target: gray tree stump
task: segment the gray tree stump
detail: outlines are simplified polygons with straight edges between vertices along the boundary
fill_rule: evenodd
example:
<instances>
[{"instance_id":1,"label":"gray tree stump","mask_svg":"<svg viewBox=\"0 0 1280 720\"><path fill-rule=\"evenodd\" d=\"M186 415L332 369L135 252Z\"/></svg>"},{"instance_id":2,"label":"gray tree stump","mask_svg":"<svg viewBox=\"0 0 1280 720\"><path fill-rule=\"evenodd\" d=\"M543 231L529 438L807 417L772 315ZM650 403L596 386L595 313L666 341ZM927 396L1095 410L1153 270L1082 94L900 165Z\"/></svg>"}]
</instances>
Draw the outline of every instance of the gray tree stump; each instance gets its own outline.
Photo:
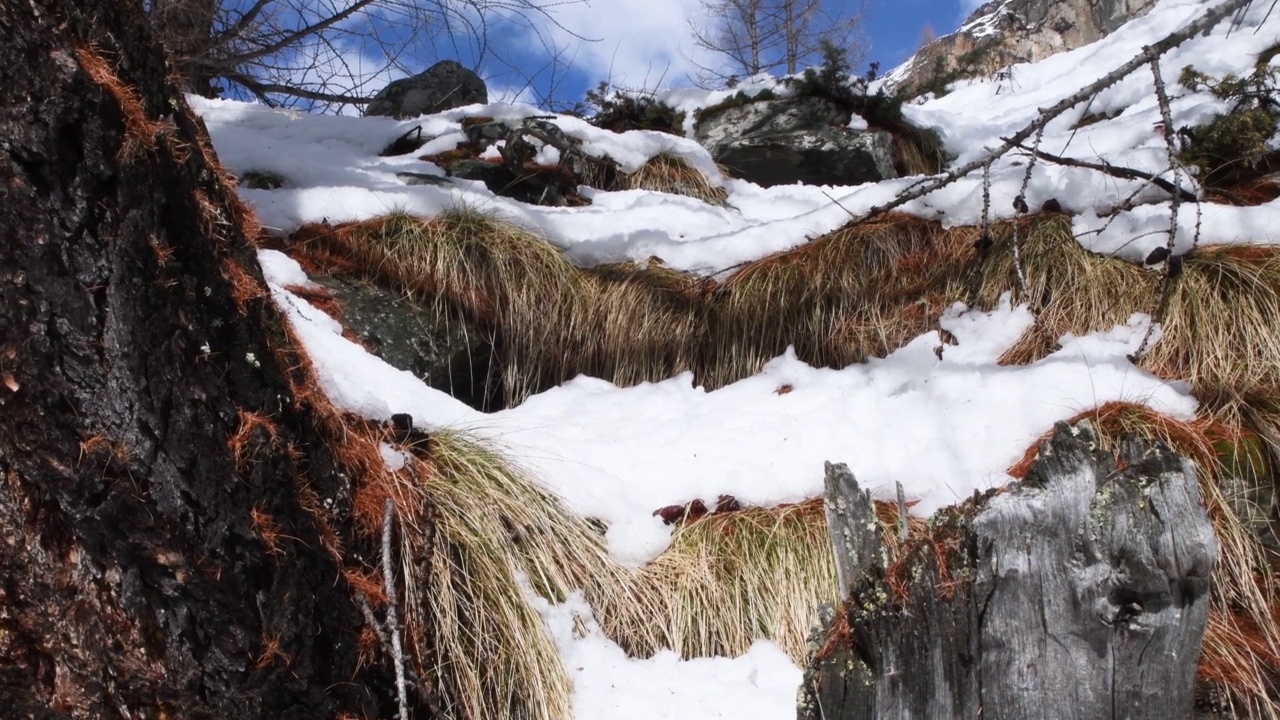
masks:
<instances>
[{"instance_id":1,"label":"gray tree stump","mask_svg":"<svg viewBox=\"0 0 1280 720\"><path fill-rule=\"evenodd\" d=\"M1128 443L1119 456L1099 451L1091 424L1058 425L1023 482L938 513L925 536L911 538L890 563L869 501L845 466L827 464L828 516L843 595L842 607L817 629L799 700L799 720L953 719L1014 720L1097 720L1101 718L1183 718L1191 716L1197 659L1208 616L1209 584L1217 544L1200 498L1195 468L1165 446Z\"/></svg>"}]
</instances>

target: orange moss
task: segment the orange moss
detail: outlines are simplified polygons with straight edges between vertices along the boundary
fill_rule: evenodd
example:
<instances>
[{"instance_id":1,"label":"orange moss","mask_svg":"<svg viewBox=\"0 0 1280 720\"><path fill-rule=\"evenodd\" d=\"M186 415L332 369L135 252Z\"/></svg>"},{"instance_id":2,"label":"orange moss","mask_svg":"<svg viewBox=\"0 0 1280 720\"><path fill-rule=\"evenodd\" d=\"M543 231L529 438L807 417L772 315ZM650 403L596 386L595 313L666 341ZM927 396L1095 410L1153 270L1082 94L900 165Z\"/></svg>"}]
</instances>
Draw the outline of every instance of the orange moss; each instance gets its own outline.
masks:
<instances>
[{"instance_id":1,"label":"orange moss","mask_svg":"<svg viewBox=\"0 0 1280 720\"><path fill-rule=\"evenodd\" d=\"M262 651L256 660L254 666L256 670L262 670L277 661L281 661L286 668L292 664L292 657L281 650L280 638L278 634L264 634L262 640Z\"/></svg>"},{"instance_id":2,"label":"orange moss","mask_svg":"<svg viewBox=\"0 0 1280 720\"><path fill-rule=\"evenodd\" d=\"M385 584L381 574L367 568L352 568L348 567L343 569L342 573L351 589L365 598L373 610L386 606L388 599L385 592Z\"/></svg>"},{"instance_id":3,"label":"orange moss","mask_svg":"<svg viewBox=\"0 0 1280 720\"><path fill-rule=\"evenodd\" d=\"M230 284L231 296L239 314L243 317L247 315L251 303L267 296L267 289L253 275L240 264L229 258L223 258L221 262L221 276Z\"/></svg>"},{"instance_id":4,"label":"orange moss","mask_svg":"<svg viewBox=\"0 0 1280 720\"><path fill-rule=\"evenodd\" d=\"M321 286L311 285L301 285L291 284L283 288L298 297L305 300L325 314L340 322L342 318L342 308L340 303L328 290Z\"/></svg>"},{"instance_id":5,"label":"orange moss","mask_svg":"<svg viewBox=\"0 0 1280 720\"><path fill-rule=\"evenodd\" d=\"M79 442L79 455L77 463L83 463L86 457L91 457L105 452L108 458L108 462L112 460L123 465L131 463L133 459L133 452L122 442L112 440L103 435L94 433L83 436Z\"/></svg>"},{"instance_id":6,"label":"orange moss","mask_svg":"<svg viewBox=\"0 0 1280 720\"><path fill-rule=\"evenodd\" d=\"M320 539L321 545L333 561L338 564L343 563L343 547L340 539L330 523L329 516L315 491L307 484L302 476L298 475L295 479L295 487L296 497L301 508L312 518Z\"/></svg>"},{"instance_id":7,"label":"orange moss","mask_svg":"<svg viewBox=\"0 0 1280 720\"><path fill-rule=\"evenodd\" d=\"M269 513L259 507L256 507L250 511L250 521L255 532L267 548L270 554L279 556L283 554L278 543L282 535L280 526Z\"/></svg>"},{"instance_id":8,"label":"orange moss","mask_svg":"<svg viewBox=\"0 0 1280 720\"><path fill-rule=\"evenodd\" d=\"M273 420L263 414L241 408L237 410L238 422L237 428L228 438L227 444L232 453L237 471L244 472L251 458L247 454L249 441L260 432L261 438L273 446L277 445L279 438L279 429Z\"/></svg>"},{"instance_id":9,"label":"orange moss","mask_svg":"<svg viewBox=\"0 0 1280 720\"><path fill-rule=\"evenodd\" d=\"M123 162L133 158L141 150L153 151L156 147L156 136L161 128L160 124L149 119L144 106L135 89L122 81L102 54L101 48L91 45L80 45L75 50L79 64L93 82L108 93L120 109L125 127L125 136L117 160Z\"/></svg>"}]
</instances>

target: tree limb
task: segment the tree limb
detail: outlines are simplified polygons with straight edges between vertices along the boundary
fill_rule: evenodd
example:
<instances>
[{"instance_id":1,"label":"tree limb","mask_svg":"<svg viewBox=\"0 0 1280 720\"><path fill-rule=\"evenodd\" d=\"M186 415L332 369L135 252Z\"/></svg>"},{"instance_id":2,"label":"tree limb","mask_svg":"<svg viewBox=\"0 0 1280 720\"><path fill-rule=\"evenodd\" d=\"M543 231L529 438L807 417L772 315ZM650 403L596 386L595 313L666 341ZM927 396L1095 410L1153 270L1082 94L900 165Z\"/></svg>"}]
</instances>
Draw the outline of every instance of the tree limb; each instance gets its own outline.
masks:
<instances>
[{"instance_id":1,"label":"tree limb","mask_svg":"<svg viewBox=\"0 0 1280 720\"><path fill-rule=\"evenodd\" d=\"M321 21L295 31L274 42L248 52L217 58L208 58L192 59L193 63L216 68L232 67L268 56L312 35L319 33L349 17L376 0L358 0L349 7Z\"/></svg>"},{"instance_id":2,"label":"tree limb","mask_svg":"<svg viewBox=\"0 0 1280 720\"><path fill-rule=\"evenodd\" d=\"M269 83L256 80L246 74L235 72L225 72L222 76L244 87L261 99L266 100L266 95L272 93L287 95L294 97L321 102L345 103L359 105L365 105L371 102L369 98L347 95L326 93L278 83Z\"/></svg>"},{"instance_id":3,"label":"tree limb","mask_svg":"<svg viewBox=\"0 0 1280 720\"><path fill-rule=\"evenodd\" d=\"M1196 194L1172 183L1154 174L1131 168L1113 165L1109 163L1095 163L1078 159L1065 157L1028 147L1023 143L1013 143L1013 147L1030 152L1040 159L1064 166L1077 167L1098 171L1122 179L1145 180L1170 193L1179 195L1182 199L1193 202L1198 199ZM1010 142L1002 136L1001 141Z\"/></svg>"}]
</instances>

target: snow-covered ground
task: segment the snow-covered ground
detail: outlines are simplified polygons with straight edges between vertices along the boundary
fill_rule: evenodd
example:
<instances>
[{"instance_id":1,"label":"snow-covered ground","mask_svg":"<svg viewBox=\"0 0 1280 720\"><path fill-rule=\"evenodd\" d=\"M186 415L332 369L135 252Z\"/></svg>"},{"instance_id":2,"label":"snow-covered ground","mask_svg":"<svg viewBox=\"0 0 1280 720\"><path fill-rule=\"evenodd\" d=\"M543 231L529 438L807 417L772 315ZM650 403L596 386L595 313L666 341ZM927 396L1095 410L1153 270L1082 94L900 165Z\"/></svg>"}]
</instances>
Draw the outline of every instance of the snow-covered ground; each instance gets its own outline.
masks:
<instances>
[{"instance_id":1,"label":"snow-covered ground","mask_svg":"<svg viewBox=\"0 0 1280 720\"><path fill-rule=\"evenodd\" d=\"M284 288L307 280L296 263L276 251L259 254L275 298L294 324L335 404L376 420L404 411L428 427L462 427L497 444L580 513L609 522L609 548L621 561L638 564L652 558L669 543L669 529L651 514L660 507L729 493L745 503L768 505L819 495L823 460L847 461L860 481L886 496L898 480L923 514L1009 480L1005 470L1053 423L1110 400L1138 401L1177 417L1190 418L1197 406L1184 385L1160 380L1128 362L1150 320L1136 313L1125 326L1061 340L1062 350L1032 365L1000 368L995 361L1033 321L1027 309L1007 302L987 313L954 306L939 321L959 342L938 356L939 334L924 334L887 357L840 370L814 369L786 353L759 374L710 393L693 386L689 375L629 388L583 376L500 413L481 414L379 360L343 338L338 323ZM466 116L518 117L542 112L530 107L472 106L411 121L301 116L243 103L192 99L211 131L220 158L234 172L271 172L286 179L281 190L242 190L265 225L287 233L305 222L361 220L399 209L430 215L459 203L489 208L539 231L581 265L658 256L674 268L708 273L798 245L847 221L849 215L886 202L918 177L852 187L761 187L721 177L706 152L691 140L650 132L608 133L571 117L554 120L568 133L633 170L658 151L683 155L729 191L729 208L716 208L691 199L646 191L592 192L589 208L543 208L496 197L479 183L406 186L396 172L443 173L435 165L410 157L378 158L383 146L417 124L432 141L417 155L445 151L463 139L460 122ZM775 646L761 641L744 657L679 661L673 654L630 660L589 622L585 638L573 633L573 612L590 615L578 599L559 606L539 605L574 681L576 719L731 717L750 720L791 718L799 671ZM1195 0L1165 0L1154 11L1094 45L1012 70L1012 80L970 82L942 98L906 108L912 121L937 128L960 164L973 159L1031 121L1044 108L1120 65L1147 45L1191 21L1209 5ZM1142 185L1086 170L1035 164L1026 196L1032 208L1053 197L1074 213L1082 245L1138 261L1166 240L1170 208L1157 191L1143 191L1147 204L1122 213L1100 233L1097 213L1112 209ZM1041 150L1161 173L1167 160L1149 71L1141 71L1096 96L1088 112L1119 112L1117 117L1076 130L1083 104L1049 125ZM1258 52L1280 36L1280 14L1259 28L1270 3L1256 3L1228 37L1228 22L1165 56L1161 71L1171 83L1185 64L1215 75L1247 72ZM1178 251L1188 250L1198 220L1202 244L1280 241L1280 204L1249 208L1182 205ZM980 221L981 178L972 176L908 205L905 210L954 225ZM1009 155L992 168L993 212L1008 217L1026 169L1026 157ZM1210 95L1176 90L1173 107L1176 126L1199 124L1224 106ZM667 99L686 109L717 102L720 95L680 90Z\"/></svg>"}]
</instances>

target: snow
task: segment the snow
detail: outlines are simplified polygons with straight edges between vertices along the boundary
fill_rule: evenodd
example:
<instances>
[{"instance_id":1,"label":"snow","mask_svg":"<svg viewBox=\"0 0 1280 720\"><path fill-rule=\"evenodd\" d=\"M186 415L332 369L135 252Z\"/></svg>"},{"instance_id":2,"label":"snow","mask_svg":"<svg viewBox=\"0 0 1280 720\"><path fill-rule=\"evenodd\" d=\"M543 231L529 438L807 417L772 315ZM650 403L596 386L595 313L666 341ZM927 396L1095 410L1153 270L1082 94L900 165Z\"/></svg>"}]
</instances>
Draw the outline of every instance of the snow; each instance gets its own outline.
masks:
<instances>
[{"instance_id":1,"label":"snow","mask_svg":"<svg viewBox=\"0 0 1280 720\"><path fill-rule=\"evenodd\" d=\"M991 312L952 306L938 321L956 343L927 332L886 357L837 370L810 367L787 351L756 375L711 392L695 386L689 374L624 389L597 378L579 377L501 412L482 414L345 340L340 324L286 287L309 283L296 261L266 249L258 254L273 295L308 351L323 387L338 407L375 420L406 412L423 428L463 428L499 448L580 514L607 522L609 550L622 562L641 565L667 548L671 530L652 514L660 507L728 494L749 505L771 505L820 495L823 460L847 462L861 483L886 500L900 481L921 515L1011 480L1005 471L1054 423L1111 400L1139 402L1178 418L1193 418L1197 405L1185 384L1162 381L1129 362L1151 320L1137 313L1124 325L1060 339L1061 350L1028 366L999 366L997 360L1035 320L1026 307L1005 300ZM464 138L460 122L467 117L520 118L543 113L529 106L477 105L410 120L302 116L243 103L194 99L224 163L234 172L270 172L285 178L280 190L241 190L266 225L284 234L307 222L358 220L401 209L430 216L460 203L483 206L543 234L579 265L656 257L676 269L708 274L803 243L894 197L919 177L848 187L764 187L722 177L706 151L690 139L649 132L610 133L568 116L551 120L593 154L611 156L631 170L661 151L686 158L729 192L729 208L656 192L583 190L593 204L579 208L540 208L496 197L479 183L408 186L396 172L442 174L440 168L415 156L449 150ZM633 660L602 635L580 597L556 605L534 599L574 681L575 719L732 717L750 720L791 717L799 671L775 646L762 640L743 656L682 661L669 653ZM1012 79L964 82L950 94L904 109L913 122L938 129L957 164L973 160L1030 122L1044 108L1101 76L1206 9L1199 0L1165 0L1149 14L1091 46L1011 69ZM1084 248L1138 262L1167 241L1171 210L1165 192L1088 170L1036 163L1025 192L1033 209L1052 197L1073 214L1073 229ZM1148 71L1141 71L1096 95L1086 111L1116 116L1078 129L1084 105L1050 124L1039 146L1047 152L1161 173L1168 159ZM1226 23L1165 56L1161 72L1170 82L1187 63L1211 74L1248 71L1257 52L1274 41L1280 16L1256 33L1268 6L1255 3L1228 38ZM1280 221L1277 202L1249 208L1183 202L1179 211L1175 253L1208 243L1277 243ZM981 221L982 178L975 174L907 205L903 210L954 225ZM1008 217L1027 171L1027 156L1012 153L994 164L991 172L993 217ZM1211 96L1177 89L1172 103L1176 126L1200 123L1224 106ZM672 90L660 98L691 114L738 91ZM422 151L401 157L378 157L388 142L419 125L430 141ZM739 87L750 93L780 89L775 80L754 77ZM405 460L388 445L382 455L390 468ZM1177 180L1194 192L1194 180L1182 172ZM1132 195L1136 205L1113 214Z\"/></svg>"},{"instance_id":2,"label":"snow","mask_svg":"<svg viewBox=\"0 0 1280 720\"><path fill-rule=\"evenodd\" d=\"M801 681L801 672L774 644L760 640L740 657L682 660L674 653L666 650L646 660L629 659L622 649L602 634L586 602L576 595L561 605L553 605L533 596L530 601L540 610L574 683L573 706L575 720L651 720L658 718L697 720L794 717L795 692ZM585 628L585 635L575 631L575 617Z\"/></svg>"},{"instance_id":3,"label":"snow","mask_svg":"<svg viewBox=\"0 0 1280 720\"><path fill-rule=\"evenodd\" d=\"M551 120L593 155L609 155L630 172L658 153L678 154L728 191L728 208L709 206L687 198L659 193L587 191L594 205L586 208L550 208L527 205L496 196L478 182L408 186L396 172L443 173L437 166L416 157L449 150L465 139L460 123L466 117L522 118L543 113L527 105L475 105L404 121L381 118L311 117L267 110L257 105L192 97L191 102L207 123L221 159L233 172L268 171L286 179L282 189L243 191L264 225L287 234L305 222L362 220L398 209L428 215L461 203L485 207L540 233L582 266L659 256L671 268L708 274L804 243L889 200L918 177L842 188L794 185L766 188L722 177L706 150L690 139L645 130L614 134L567 115ZM1144 47L1193 20L1206 6L1198 0L1166 0L1148 14L1093 45L1009 69L1010 80L972 80L943 97L903 108L909 121L938 130L957 165L980 157L1034 119L1039 112L1130 59ZM1138 180L1121 180L1092 170L1036 163L1025 194L1032 209L1053 198L1065 209L1082 215L1075 228L1085 248L1138 260L1168 241L1158 220L1169 211L1165 193ZM1154 127L1160 118L1149 70L1133 74L1050 123L1039 148L1050 153L1161 174L1167 165L1167 147ZM1225 21L1208 36L1193 38L1161 59L1162 72L1172 91L1174 126L1199 124L1226 106L1212 95L1176 89L1177 72L1188 63L1210 74L1248 72L1255 56L1272 42L1273 34L1256 31L1268 8L1255 2L1229 37ZM1280 204L1250 208L1203 207L1204 218L1221 213L1238 222L1201 222L1199 244L1273 243L1280 239ZM981 221L982 174L976 173L901 208L952 227ZM1009 218L1026 171L1027 155L1014 151L992 165L992 218ZM766 89L785 95L788 89L774 80L754 78L733 91L672 90L656 96L689 114L743 91L753 95ZM378 152L396 137L418 126L431 141L419 152L399 157L378 158ZM1194 210L1183 207L1177 251L1189 249L1195 226ZM1111 213L1135 193L1139 207L1119 213L1105 233L1088 216ZM1078 128L1075 123L1086 114L1119 112L1118 117ZM1195 180L1183 172L1179 182L1194 192Z\"/></svg>"}]
</instances>

